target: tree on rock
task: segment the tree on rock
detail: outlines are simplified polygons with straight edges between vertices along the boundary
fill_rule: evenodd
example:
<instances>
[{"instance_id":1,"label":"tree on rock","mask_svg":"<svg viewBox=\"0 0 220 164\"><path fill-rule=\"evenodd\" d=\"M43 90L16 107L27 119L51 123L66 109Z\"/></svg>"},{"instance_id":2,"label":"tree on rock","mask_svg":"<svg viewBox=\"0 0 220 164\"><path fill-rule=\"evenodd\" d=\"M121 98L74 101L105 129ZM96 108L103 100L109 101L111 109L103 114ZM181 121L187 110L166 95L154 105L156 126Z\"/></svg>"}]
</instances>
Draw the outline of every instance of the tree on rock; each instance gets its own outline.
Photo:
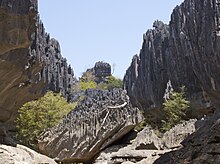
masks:
<instances>
[{"instance_id":1,"label":"tree on rock","mask_svg":"<svg viewBox=\"0 0 220 164\"><path fill-rule=\"evenodd\" d=\"M41 133L45 130L54 126L58 124L60 120L76 106L76 104L70 104L62 97L60 93L58 95L50 91L45 94L45 96L37 100L31 101L24 104L19 110L19 114L17 118L16 123L18 130L18 138L22 144L23 144L32 148L36 150L37 148L36 143L37 145L37 140L40 134Z\"/></svg>"},{"instance_id":2,"label":"tree on rock","mask_svg":"<svg viewBox=\"0 0 220 164\"><path fill-rule=\"evenodd\" d=\"M163 109L166 114L167 118L166 121L162 120L163 123L162 128L163 131L166 131L170 129L177 124L181 122L181 120L183 120L186 114L187 109L189 108L190 102L185 98L185 94L184 87L182 87L181 90L181 92L178 92L172 91L169 96L169 99L165 100L165 101L163 104L164 108Z\"/></svg>"}]
</instances>

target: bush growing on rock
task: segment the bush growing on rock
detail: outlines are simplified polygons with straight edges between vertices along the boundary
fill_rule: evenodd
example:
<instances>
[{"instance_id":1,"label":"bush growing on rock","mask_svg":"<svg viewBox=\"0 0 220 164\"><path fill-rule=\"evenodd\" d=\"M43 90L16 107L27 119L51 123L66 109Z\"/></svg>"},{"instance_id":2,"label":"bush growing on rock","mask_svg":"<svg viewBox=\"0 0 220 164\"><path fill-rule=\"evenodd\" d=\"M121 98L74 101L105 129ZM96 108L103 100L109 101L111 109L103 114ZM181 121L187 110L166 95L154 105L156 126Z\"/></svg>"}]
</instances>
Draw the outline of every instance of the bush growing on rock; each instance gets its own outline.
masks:
<instances>
[{"instance_id":1,"label":"bush growing on rock","mask_svg":"<svg viewBox=\"0 0 220 164\"><path fill-rule=\"evenodd\" d=\"M60 93L58 94L52 93L54 92L48 91L44 96L37 100L31 101L26 103L18 110L19 114L17 118L16 123L18 131L17 136L21 143L32 148L36 150L37 148L36 143L37 145L37 140L40 134L41 133L45 130L54 126L58 124L59 122L63 117L65 115L75 108L76 104L77 103L71 104L70 104L62 97Z\"/></svg>"},{"instance_id":2,"label":"bush growing on rock","mask_svg":"<svg viewBox=\"0 0 220 164\"><path fill-rule=\"evenodd\" d=\"M117 88L122 88L123 86L123 81L120 79L113 76L109 76L107 81L108 87L108 89Z\"/></svg>"},{"instance_id":3,"label":"bush growing on rock","mask_svg":"<svg viewBox=\"0 0 220 164\"><path fill-rule=\"evenodd\" d=\"M113 76L108 76L106 82L105 82L98 84L98 89L105 90L107 90L115 88L123 88L123 81L120 79Z\"/></svg>"},{"instance_id":4,"label":"bush growing on rock","mask_svg":"<svg viewBox=\"0 0 220 164\"><path fill-rule=\"evenodd\" d=\"M86 82L80 81L80 86L81 90L85 91L85 90L89 89L93 89L97 88L97 83L93 81Z\"/></svg>"},{"instance_id":5,"label":"bush growing on rock","mask_svg":"<svg viewBox=\"0 0 220 164\"><path fill-rule=\"evenodd\" d=\"M188 99L185 98L184 86L181 90L181 92L176 92L172 91L170 94L170 98L163 103L164 108L163 109L166 114L167 117L166 120L162 120L162 126L161 130L164 131L166 131L170 129L177 124L181 122L184 118L186 114L186 112L189 107L190 102L186 100Z\"/></svg>"},{"instance_id":6,"label":"bush growing on rock","mask_svg":"<svg viewBox=\"0 0 220 164\"><path fill-rule=\"evenodd\" d=\"M94 89L107 90L115 88L123 88L123 82L122 80L111 75L106 77L101 80L100 81L100 77L96 77L92 74L93 73L88 71L88 72L83 73L82 77L79 80L79 88L83 91L87 90L88 89ZM74 88L77 88L77 85L76 85L72 87ZM76 90L78 89L74 89Z\"/></svg>"}]
</instances>

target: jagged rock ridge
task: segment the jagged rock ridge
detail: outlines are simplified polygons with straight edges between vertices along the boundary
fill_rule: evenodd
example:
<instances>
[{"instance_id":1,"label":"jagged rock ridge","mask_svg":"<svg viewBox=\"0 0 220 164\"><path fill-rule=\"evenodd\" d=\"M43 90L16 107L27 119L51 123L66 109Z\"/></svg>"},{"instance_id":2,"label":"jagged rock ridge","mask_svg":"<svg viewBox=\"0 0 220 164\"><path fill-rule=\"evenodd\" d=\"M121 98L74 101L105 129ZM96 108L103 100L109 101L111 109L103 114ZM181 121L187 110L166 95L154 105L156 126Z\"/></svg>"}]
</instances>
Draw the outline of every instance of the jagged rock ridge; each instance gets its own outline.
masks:
<instances>
[{"instance_id":1,"label":"jagged rock ridge","mask_svg":"<svg viewBox=\"0 0 220 164\"><path fill-rule=\"evenodd\" d=\"M205 108L209 110L194 111L193 116L201 117L201 116L210 112L211 106L218 107L219 105L219 85L220 63L219 58L220 54L219 25L219 0L211 1L207 0L197 1L186 0L180 5L175 8L171 16L171 20L168 26L159 21L154 22L154 30L148 30L144 35L144 39L140 55L134 57L131 65L127 71L124 80L125 87L134 104L146 110L161 108L166 87L167 82L170 80L175 91L178 91L181 86L185 86L187 90L187 96L192 103L195 109Z\"/></svg>"},{"instance_id":2,"label":"jagged rock ridge","mask_svg":"<svg viewBox=\"0 0 220 164\"><path fill-rule=\"evenodd\" d=\"M38 0L22 0L16 1L0 0L0 74L1 78L0 79L0 123L1 133L0 142L8 142L7 131L14 131L14 121L19 107L24 103L42 96L48 89L52 90L56 92L61 92L67 99L70 92L73 80L73 71L67 64L66 60L61 57L59 43L54 39L50 39L49 35L45 33L43 25L40 21L38 15L37 6Z\"/></svg>"},{"instance_id":3,"label":"jagged rock ridge","mask_svg":"<svg viewBox=\"0 0 220 164\"><path fill-rule=\"evenodd\" d=\"M128 69L124 78L125 87L132 99L133 104L140 107L145 110L145 114L149 116L148 118L154 121L162 118L160 110L162 106L163 97L165 93L166 85L170 80L173 88L176 92L181 86L185 86L187 90L187 97L191 103L191 112L189 116L200 118L204 116L206 121L196 132L183 142L184 147L179 150L167 154L158 159L155 163L219 163L219 142L218 129L219 123L220 73L220 22L220 0L185 0L182 4L174 9L171 16L171 20L168 27L161 22L156 21L157 26L153 30L149 30L144 36L144 40L140 55L133 58L131 66ZM205 115L214 114L213 117L205 117ZM158 24L161 28L158 32ZM167 36L163 31L167 32Z\"/></svg>"}]
</instances>

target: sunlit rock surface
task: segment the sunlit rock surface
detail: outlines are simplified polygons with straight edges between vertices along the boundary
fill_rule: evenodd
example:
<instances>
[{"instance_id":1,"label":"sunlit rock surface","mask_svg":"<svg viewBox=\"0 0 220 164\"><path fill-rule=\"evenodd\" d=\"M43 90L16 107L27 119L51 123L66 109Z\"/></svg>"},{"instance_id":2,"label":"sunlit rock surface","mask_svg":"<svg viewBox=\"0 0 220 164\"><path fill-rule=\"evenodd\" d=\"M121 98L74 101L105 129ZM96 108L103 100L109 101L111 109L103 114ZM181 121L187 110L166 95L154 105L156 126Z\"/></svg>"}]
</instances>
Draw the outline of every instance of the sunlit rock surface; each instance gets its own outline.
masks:
<instances>
[{"instance_id":1,"label":"sunlit rock surface","mask_svg":"<svg viewBox=\"0 0 220 164\"><path fill-rule=\"evenodd\" d=\"M3 164L56 164L56 162L52 159L49 158L44 155L42 155L22 145L18 145L15 147L3 145L0 145L0 163Z\"/></svg>"}]
</instances>

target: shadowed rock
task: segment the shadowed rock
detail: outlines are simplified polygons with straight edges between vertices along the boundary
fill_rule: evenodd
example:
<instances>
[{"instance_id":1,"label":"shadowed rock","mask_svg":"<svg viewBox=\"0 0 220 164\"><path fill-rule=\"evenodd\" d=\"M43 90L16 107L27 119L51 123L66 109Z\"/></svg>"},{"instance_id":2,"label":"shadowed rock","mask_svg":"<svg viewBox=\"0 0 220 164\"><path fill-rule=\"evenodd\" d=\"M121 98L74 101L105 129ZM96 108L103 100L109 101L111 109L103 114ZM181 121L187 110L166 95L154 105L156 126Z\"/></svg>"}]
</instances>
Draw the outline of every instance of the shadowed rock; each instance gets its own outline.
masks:
<instances>
[{"instance_id":1,"label":"shadowed rock","mask_svg":"<svg viewBox=\"0 0 220 164\"><path fill-rule=\"evenodd\" d=\"M165 164L186 163L193 163L197 164L204 163L219 163L220 159L220 128L219 129L220 123L220 116L219 114L214 116L205 118L205 120L199 120L204 123L203 124L196 132L192 134L182 142L183 147L181 149L167 153L163 155L159 159L155 161L155 164L161 164L161 163Z\"/></svg>"}]
</instances>

